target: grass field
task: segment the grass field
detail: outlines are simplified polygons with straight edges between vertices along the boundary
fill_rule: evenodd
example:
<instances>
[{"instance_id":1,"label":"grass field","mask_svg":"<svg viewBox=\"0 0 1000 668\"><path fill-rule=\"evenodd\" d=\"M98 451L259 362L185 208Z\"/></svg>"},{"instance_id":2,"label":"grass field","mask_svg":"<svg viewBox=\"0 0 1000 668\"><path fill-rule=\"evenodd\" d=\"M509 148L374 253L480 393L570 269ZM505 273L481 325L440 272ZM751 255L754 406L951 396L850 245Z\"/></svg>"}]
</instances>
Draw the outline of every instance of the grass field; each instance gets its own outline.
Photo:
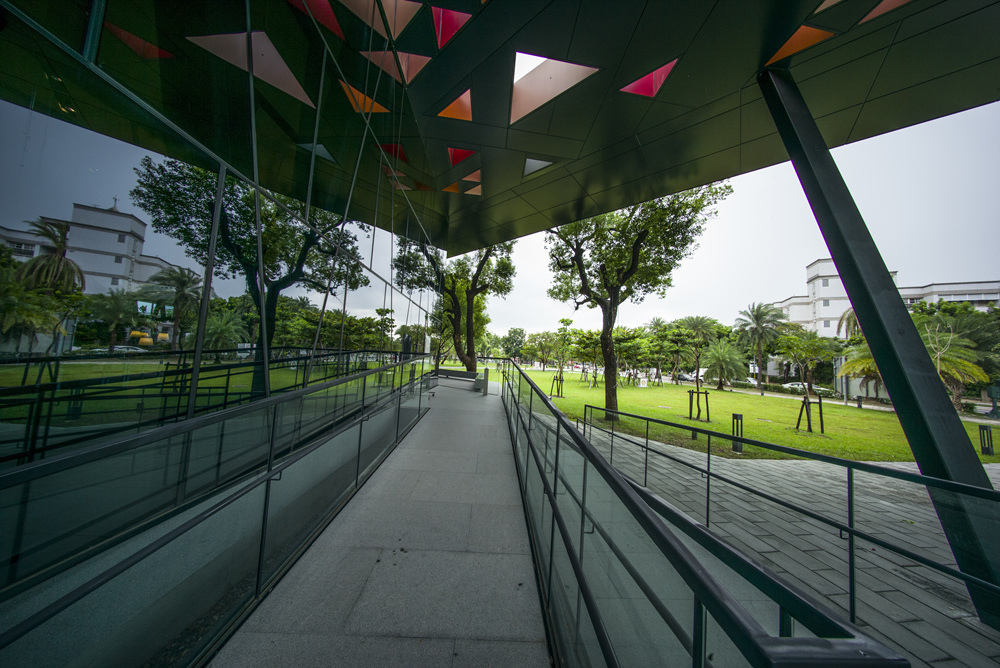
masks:
<instances>
[{"instance_id":1,"label":"grass field","mask_svg":"<svg viewBox=\"0 0 1000 668\"><path fill-rule=\"evenodd\" d=\"M732 413L743 414L744 437L808 451L858 461L913 461L913 457L895 413L871 409L859 409L853 404L845 406L842 401L823 400L825 434L820 434L816 406L813 406L814 433L805 431L805 417L801 431L795 429L802 397L761 395L753 393L708 388L712 423L688 420L688 390L694 389L692 384L645 388L626 387L618 389L619 410L680 424L690 425L730 434ZM557 407L572 420L583 418L585 405L604 407L604 386L590 390L577 374L565 374L563 398L552 398ZM653 426L649 438L704 451L704 436L692 442L690 432ZM527 373L543 392L549 393L554 372L533 370ZM747 447L741 458L772 458L780 455L763 449ZM646 426L624 420L615 429L644 435ZM977 453L979 449L978 423L963 422ZM720 455L731 454L731 447L728 441L718 441ZM1000 455L979 456L983 462L1000 463Z\"/></svg>"}]
</instances>

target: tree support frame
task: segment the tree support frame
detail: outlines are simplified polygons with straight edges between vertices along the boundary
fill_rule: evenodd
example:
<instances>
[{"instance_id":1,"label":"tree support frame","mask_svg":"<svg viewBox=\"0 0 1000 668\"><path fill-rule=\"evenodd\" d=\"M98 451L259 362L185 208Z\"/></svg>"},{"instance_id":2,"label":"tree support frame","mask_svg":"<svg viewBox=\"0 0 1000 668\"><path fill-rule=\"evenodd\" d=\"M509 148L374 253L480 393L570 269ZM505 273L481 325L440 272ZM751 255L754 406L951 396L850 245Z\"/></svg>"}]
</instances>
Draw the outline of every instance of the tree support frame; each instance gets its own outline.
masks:
<instances>
[{"instance_id":1,"label":"tree support frame","mask_svg":"<svg viewBox=\"0 0 1000 668\"><path fill-rule=\"evenodd\" d=\"M758 84L814 214L892 400L903 429L920 470L925 475L990 489L990 481L960 420L850 192L789 70L765 69L758 77ZM1000 526L980 502L954 493L931 489L931 498L958 565L964 572L1000 584ZM969 591L981 620L1000 630L1000 596L970 585Z\"/></svg>"}]
</instances>

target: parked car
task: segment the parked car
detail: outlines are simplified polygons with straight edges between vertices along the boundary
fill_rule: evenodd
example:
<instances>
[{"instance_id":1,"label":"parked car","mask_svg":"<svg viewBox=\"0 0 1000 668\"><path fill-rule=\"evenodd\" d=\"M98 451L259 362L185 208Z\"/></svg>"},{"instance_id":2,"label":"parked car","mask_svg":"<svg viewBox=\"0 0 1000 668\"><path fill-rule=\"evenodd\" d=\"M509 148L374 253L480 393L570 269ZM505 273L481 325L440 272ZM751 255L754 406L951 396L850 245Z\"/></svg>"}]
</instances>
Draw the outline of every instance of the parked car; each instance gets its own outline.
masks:
<instances>
[{"instance_id":1,"label":"parked car","mask_svg":"<svg viewBox=\"0 0 1000 668\"><path fill-rule=\"evenodd\" d=\"M111 353L128 353L135 352L144 353L148 352L147 350L139 347L126 345L116 345ZM106 348L97 348L85 352L97 354L108 353L110 349Z\"/></svg>"},{"instance_id":2,"label":"parked car","mask_svg":"<svg viewBox=\"0 0 1000 668\"><path fill-rule=\"evenodd\" d=\"M788 389L793 389L805 394L807 385L800 382L793 382L784 384L781 387ZM814 384L812 387L814 393L821 396L832 396L836 393L831 389L818 386Z\"/></svg>"}]
</instances>

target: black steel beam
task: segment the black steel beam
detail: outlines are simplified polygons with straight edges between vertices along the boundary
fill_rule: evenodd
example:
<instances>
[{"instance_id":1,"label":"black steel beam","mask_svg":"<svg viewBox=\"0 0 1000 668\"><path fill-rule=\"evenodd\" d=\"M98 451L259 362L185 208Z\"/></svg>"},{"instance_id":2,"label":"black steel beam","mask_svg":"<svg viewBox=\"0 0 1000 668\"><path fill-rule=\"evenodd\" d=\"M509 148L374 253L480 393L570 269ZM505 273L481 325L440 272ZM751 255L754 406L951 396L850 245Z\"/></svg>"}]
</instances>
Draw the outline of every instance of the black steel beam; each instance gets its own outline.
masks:
<instances>
[{"instance_id":1,"label":"black steel beam","mask_svg":"<svg viewBox=\"0 0 1000 668\"><path fill-rule=\"evenodd\" d=\"M769 68L759 75L758 84L812 209L894 405L898 417L920 470L926 475L991 489L991 484L862 217L809 110L789 71ZM984 504L943 490L931 490L931 497L959 567L966 573L1000 584L1000 523ZM971 586L969 590L982 621L1000 629L1000 596Z\"/></svg>"}]
</instances>

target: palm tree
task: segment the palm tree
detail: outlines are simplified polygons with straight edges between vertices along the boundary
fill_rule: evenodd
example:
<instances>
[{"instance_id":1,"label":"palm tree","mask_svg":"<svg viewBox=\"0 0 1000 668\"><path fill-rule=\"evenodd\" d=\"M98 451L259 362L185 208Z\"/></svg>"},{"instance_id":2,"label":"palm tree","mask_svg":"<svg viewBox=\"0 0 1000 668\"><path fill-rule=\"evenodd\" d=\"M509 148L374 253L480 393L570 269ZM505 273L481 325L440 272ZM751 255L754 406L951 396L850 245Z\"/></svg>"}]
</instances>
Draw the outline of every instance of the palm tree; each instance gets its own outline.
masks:
<instances>
[{"instance_id":1,"label":"palm tree","mask_svg":"<svg viewBox=\"0 0 1000 668\"><path fill-rule=\"evenodd\" d=\"M27 288L45 290L50 294L56 291L67 293L85 289L85 279L82 271L76 263L67 257L69 223L64 221L44 221L40 219L29 223L32 233L47 242L52 249L52 253L42 253L26 261L17 271L17 278L25 283Z\"/></svg>"},{"instance_id":2,"label":"palm tree","mask_svg":"<svg viewBox=\"0 0 1000 668\"><path fill-rule=\"evenodd\" d=\"M874 384L876 398L878 398L880 387L884 387L884 383L867 342L848 347L845 351L846 361L842 364L838 376L843 377L847 376L861 379L861 386L865 388L866 393L869 385Z\"/></svg>"},{"instance_id":3,"label":"palm tree","mask_svg":"<svg viewBox=\"0 0 1000 668\"><path fill-rule=\"evenodd\" d=\"M728 339L719 339L708 346L704 352L704 359L707 370L705 375L718 379L717 389L722 390L725 382L741 376L745 373L745 357Z\"/></svg>"},{"instance_id":4,"label":"palm tree","mask_svg":"<svg viewBox=\"0 0 1000 668\"><path fill-rule=\"evenodd\" d=\"M677 324L682 328L687 331L690 337L690 347L689 354L694 363L695 369L695 375L697 411L698 418L700 418L700 399L701 361L702 349L715 339L717 321L706 316L690 316L678 320Z\"/></svg>"},{"instance_id":5,"label":"palm tree","mask_svg":"<svg viewBox=\"0 0 1000 668\"><path fill-rule=\"evenodd\" d=\"M737 342L741 345L750 346L756 349L757 379L757 385L760 395L764 394L761 379L762 372L764 368L763 349L775 342L780 335L782 327L786 321L783 311L771 304L759 303L751 303L748 308L740 312L735 324L738 333Z\"/></svg>"},{"instance_id":6,"label":"palm tree","mask_svg":"<svg viewBox=\"0 0 1000 668\"><path fill-rule=\"evenodd\" d=\"M202 279L198 274L187 268L173 266L162 270L150 277L149 282L141 292L159 305L171 305L173 310L173 336L171 342L172 351L178 348L180 329L180 322L182 315L194 311L197 307L200 301L202 287Z\"/></svg>"},{"instance_id":7,"label":"palm tree","mask_svg":"<svg viewBox=\"0 0 1000 668\"><path fill-rule=\"evenodd\" d=\"M935 315L916 318L915 324L942 381L951 393L954 407L960 412L966 384L974 382L989 382L989 376L976 364L977 358L974 342L966 337L959 319L939 312Z\"/></svg>"},{"instance_id":8,"label":"palm tree","mask_svg":"<svg viewBox=\"0 0 1000 668\"><path fill-rule=\"evenodd\" d=\"M844 338L849 339L857 334L862 333L862 331L853 307L848 309L839 317L836 333L840 337L842 329Z\"/></svg>"},{"instance_id":9,"label":"palm tree","mask_svg":"<svg viewBox=\"0 0 1000 668\"><path fill-rule=\"evenodd\" d=\"M205 323L205 333L204 344L206 348L218 350L234 347L236 343L245 342L249 336L242 318L242 314L236 311L224 310L211 313ZM216 353L216 363L221 361L218 353Z\"/></svg>"},{"instance_id":10,"label":"palm tree","mask_svg":"<svg viewBox=\"0 0 1000 668\"><path fill-rule=\"evenodd\" d=\"M37 332L59 326L59 318L51 306L52 299L39 291L29 290L22 281L16 280L16 269L11 266L0 266L0 335L5 341L13 339L17 342L15 352L19 351L22 337L29 338L29 351L37 339Z\"/></svg>"},{"instance_id":11,"label":"palm tree","mask_svg":"<svg viewBox=\"0 0 1000 668\"><path fill-rule=\"evenodd\" d=\"M110 289L107 294L97 295L92 296L90 300L89 313L92 318L104 322L110 334L110 343L108 351L113 352L121 325L132 322L137 318L136 304L137 294L123 289Z\"/></svg>"}]
</instances>

